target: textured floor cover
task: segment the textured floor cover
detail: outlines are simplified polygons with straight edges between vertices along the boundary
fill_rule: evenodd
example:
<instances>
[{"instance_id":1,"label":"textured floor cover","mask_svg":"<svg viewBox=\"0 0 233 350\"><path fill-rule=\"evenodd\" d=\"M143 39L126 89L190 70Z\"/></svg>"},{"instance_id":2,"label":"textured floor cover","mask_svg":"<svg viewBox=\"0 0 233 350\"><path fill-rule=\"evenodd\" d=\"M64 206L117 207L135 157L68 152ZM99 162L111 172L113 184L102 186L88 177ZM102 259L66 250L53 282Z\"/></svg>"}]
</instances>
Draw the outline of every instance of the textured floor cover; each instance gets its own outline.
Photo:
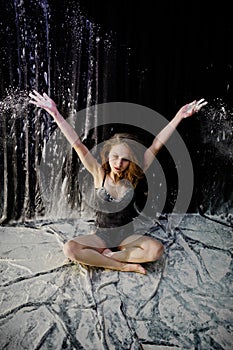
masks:
<instances>
[{"instance_id":1,"label":"textured floor cover","mask_svg":"<svg viewBox=\"0 0 233 350\"><path fill-rule=\"evenodd\" d=\"M13 227L1 227L0 263L1 271L0 348L9 350L62 349L84 349L88 350L109 349L135 350L140 349L153 350L184 349L220 349L232 350L233 339L232 335L233 321L232 248L233 244L232 231L229 227L207 220L197 214L185 216L178 229L169 233L166 220L151 234L162 240L166 246L165 255L155 263L144 264L148 272L146 276L134 273L122 272L87 267L71 263L63 257L62 246L64 242L78 234L87 232L89 226L81 219L75 221L37 224L34 228L21 226Z\"/></svg>"}]
</instances>

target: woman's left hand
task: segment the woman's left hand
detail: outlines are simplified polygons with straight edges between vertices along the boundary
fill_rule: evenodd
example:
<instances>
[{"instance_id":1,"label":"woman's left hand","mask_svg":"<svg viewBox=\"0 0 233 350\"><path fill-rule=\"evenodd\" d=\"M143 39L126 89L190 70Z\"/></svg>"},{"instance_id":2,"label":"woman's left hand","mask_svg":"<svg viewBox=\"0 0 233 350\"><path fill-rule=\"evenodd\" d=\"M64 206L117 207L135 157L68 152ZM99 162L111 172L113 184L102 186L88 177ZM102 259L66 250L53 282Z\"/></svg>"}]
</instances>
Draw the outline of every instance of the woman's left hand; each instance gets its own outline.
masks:
<instances>
[{"instance_id":1,"label":"woman's left hand","mask_svg":"<svg viewBox=\"0 0 233 350\"><path fill-rule=\"evenodd\" d=\"M203 97L202 99L201 99L197 101L195 100L192 102L183 106L178 112L177 114L179 114L181 118L186 118L191 116L195 113L197 112L204 106L208 103Z\"/></svg>"}]
</instances>

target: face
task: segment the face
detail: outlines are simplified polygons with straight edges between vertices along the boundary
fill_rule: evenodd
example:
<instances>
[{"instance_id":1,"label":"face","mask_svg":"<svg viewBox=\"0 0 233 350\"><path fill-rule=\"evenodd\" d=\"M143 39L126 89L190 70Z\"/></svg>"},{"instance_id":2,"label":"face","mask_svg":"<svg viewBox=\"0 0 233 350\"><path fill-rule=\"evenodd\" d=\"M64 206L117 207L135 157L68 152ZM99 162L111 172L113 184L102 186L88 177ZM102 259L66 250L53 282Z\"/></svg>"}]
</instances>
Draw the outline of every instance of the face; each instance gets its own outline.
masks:
<instances>
[{"instance_id":1,"label":"face","mask_svg":"<svg viewBox=\"0 0 233 350\"><path fill-rule=\"evenodd\" d=\"M112 146L112 147L109 153L109 163L111 170L114 174L119 174L126 170L128 167L130 163L130 149L124 144L119 144Z\"/></svg>"}]
</instances>

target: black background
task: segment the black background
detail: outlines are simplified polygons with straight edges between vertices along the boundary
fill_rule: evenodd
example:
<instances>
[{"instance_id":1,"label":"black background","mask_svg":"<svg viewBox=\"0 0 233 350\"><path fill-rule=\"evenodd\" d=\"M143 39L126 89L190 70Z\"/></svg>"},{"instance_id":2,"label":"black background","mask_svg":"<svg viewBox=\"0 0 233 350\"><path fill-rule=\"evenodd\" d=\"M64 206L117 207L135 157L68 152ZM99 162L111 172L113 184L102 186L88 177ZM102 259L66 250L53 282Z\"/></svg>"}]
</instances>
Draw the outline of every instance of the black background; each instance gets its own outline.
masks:
<instances>
[{"instance_id":1,"label":"black background","mask_svg":"<svg viewBox=\"0 0 233 350\"><path fill-rule=\"evenodd\" d=\"M233 27L229 2L189 1L95 1L80 1L81 6L88 16L108 30L116 31L120 42L130 46L132 50L132 63L141 67L145 71L143 98L144 104L150 107L156 107L159 112L170 113L177 107L191 100L204 97L208 100L219 97L232 106L233 100L232 76L233 53L232 45L233 41Z\"/></svg>"},{"instance_id":2,"label":"black background","mask_svg":"<svg viewBox=\"0 0 233 350\"><path fill-rule=\"evenodd\" d=\"M194 197L190 206L190 211L198 211L200 206L212 213L227 213L232 210L232 175L232 117L233 95L233 24L229 1L130 1L88 1L79 1L83 11L92 19L108 31L111 30L117 33L119 52L124 45L132 48L130 66L136 77L138 70L144 74L139 96L137 81L132 80L127 97L124 92L124 81L120 79L115 82L118 86L117 92L113 99L130 102L138 103L156 110L170 120L181 106L195 99L205 98L209 104L209 112L200 114L196 117L183 122L178 128L189 150L193 162L195 179ZM171 183L175 175L171 170L168 155L163 156L164 149L159 156L170 179ZM227 143L216 143L217 134L227 130L231 135L231 141ZM229 111L228 118L231 122L223 124L219 111L222 105ZM225 147L226 152L219 151Z\"/></svg>"},{"instance_id":3,"label":"black background","mask_svg":"<svg viewBox=\"0 0 233 350\"><path fill-rule=\"evenodd\" d=\"M51 50L48 54L45 49L46 35L42 6L46 1L6 1L0 0L0 39L1 43L0 64L0 91L1 99L6 96L6 90L10 85L28 91L36 87L31 84L31 70L32 62L29 57L37 42L40 60L45 62L50 59L52 88L51 94L58 104L62 112L66 113L65 108L68 99L67 90L72 79L72 71L70 63L74 58L75 38L72 38L72 23L69 23L69 18L74 20L79 5L86 18L100 26L102 33L113 33L116 40L114 44L117 52L112 62L109 63L108 88L107 94L103 92L103 80L99 82L99 98L98 103L115 101L136 103L151 108L170 120L181 106L196 99L205 98L211 108L204 113L199 113L196 117L185 120L179 125L178 130L187 146L193 162L195 179L194 194L189 210L195 213L201 204L206 212L227 214L232 208L232 139L229 143L230 128L232 124L233 90L233 21L229 1L214 2L206 1L162 1L84 0L74 1L48 0L49 12ZM21 12L20 25L16 21L16 2L25 12L25 22L32 33L36 33L38 37L32 35L19 46L19 27L24 28L24 20ZM172 193L175 174L165 148L159 155L170 183ZM80 89L79 102L79 109L85 108L87 94L85 90ZM85 62L81 68L80 80L84 87L86 83L87 66ZM36 88L43 89L43 68L38 72L40 84ZM222 118L219 112L223 105L229 112L226 118ZM24 44L28 56L24 61L19 58ZM228 139L219 142L215 140L224 132L228 135ZM103 76L105 61L100 57L100 71ZM20 82L18 75L19 60L22 73ZM212 111L216 112L213 118ZM9 198L13 196L9 193Z\"/></svg>"}]
</instances>

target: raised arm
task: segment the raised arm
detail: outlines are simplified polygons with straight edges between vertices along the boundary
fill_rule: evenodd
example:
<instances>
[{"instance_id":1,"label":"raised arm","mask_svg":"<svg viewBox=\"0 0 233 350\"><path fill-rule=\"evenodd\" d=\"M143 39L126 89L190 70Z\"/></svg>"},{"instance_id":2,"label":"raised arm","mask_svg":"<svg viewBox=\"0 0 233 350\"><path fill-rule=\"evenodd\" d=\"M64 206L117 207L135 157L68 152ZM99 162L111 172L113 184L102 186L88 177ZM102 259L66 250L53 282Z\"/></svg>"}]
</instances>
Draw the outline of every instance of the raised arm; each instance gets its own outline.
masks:
<instances>
[{"instance_id":1,"label":"raised arm","mask_svg":"<svg viewBox=\"0 0 233 350\"><path fill-rule=\"evenodd\" d=\"M29 95L31 99L29 102L37 106L42 108L48 112L53 118L64 135L75 150L84 166L94 177L98 176L101 166L97 161L91 154L85 145L81 141L75 130L73 128L63 117L59 112L55 103L46 93L40 94L34 90Z\"/></svg>"},{"instance_id":2,"label":"raised arm","mask_svg":"<svg viewBox=\"0 0 233 350\"><path fill-rule=\"evenodd\" d=\"M185 105L181 108L180 109L175 116L161 132L157 135L153 141L151 146L147 149L144 155L144 171L148 169L148 168L151 164L153 162L154 158L162 147L167 141L173 133L179 124L183 119L191 116L195 113L199 111L203 106L207 104L207 102L203 99L198 100L200 101L194 101L190 103Z\"/></svg>"}]
</instances>

